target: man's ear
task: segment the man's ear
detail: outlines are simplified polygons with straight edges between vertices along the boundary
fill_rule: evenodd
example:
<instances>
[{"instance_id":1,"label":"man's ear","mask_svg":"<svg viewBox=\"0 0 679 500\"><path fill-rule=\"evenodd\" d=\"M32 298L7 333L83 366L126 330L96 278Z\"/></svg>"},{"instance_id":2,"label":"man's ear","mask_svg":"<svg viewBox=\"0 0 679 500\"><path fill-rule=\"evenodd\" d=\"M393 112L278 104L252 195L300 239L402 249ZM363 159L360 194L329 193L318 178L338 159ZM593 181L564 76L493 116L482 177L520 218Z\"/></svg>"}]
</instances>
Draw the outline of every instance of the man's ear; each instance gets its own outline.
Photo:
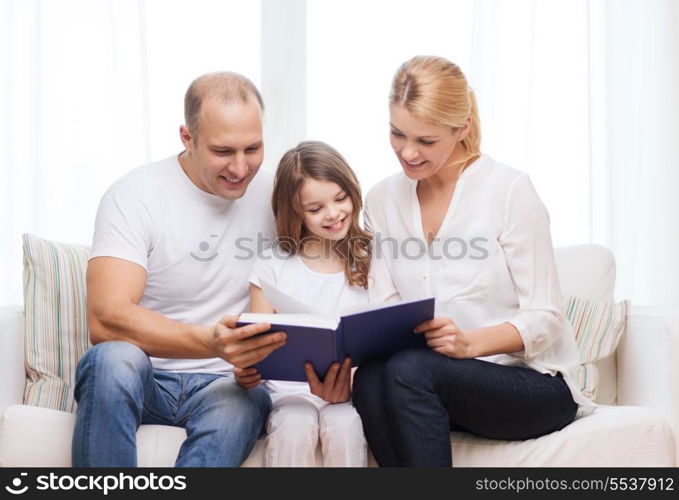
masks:
<instances>
[{"instance_id":1,"label":"man's ear","mask_svg":"<svg viewBox=\"0 0 679 500\"><path fill-rule=\"evenodd\" d=\"M180 138L184 147L188 151L192 151L192 136L188 129L185 125L181 125L179 130L180 134Z\"/></svg>"}]
</instances>

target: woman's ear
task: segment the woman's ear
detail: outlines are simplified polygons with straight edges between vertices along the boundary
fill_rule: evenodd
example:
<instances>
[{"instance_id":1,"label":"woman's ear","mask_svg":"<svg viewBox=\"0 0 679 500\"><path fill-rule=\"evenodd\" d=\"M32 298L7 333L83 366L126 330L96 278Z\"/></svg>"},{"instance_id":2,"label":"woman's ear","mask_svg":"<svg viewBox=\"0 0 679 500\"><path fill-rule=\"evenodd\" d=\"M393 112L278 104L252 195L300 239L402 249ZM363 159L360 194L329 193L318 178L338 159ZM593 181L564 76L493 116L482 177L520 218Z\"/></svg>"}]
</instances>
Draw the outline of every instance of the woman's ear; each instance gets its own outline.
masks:
<instances>
[{"instance_id":1,"label":"woman's ear","mask_svg":"<svg viewBox=\"0 0 679 500\"><path fill-rule=\"evenodd\" d=\"M460 141L464 140L469 133L471 129L471 116L468 116L463 124L458 130L458 141Z\"/></svg>"}]
</instances>

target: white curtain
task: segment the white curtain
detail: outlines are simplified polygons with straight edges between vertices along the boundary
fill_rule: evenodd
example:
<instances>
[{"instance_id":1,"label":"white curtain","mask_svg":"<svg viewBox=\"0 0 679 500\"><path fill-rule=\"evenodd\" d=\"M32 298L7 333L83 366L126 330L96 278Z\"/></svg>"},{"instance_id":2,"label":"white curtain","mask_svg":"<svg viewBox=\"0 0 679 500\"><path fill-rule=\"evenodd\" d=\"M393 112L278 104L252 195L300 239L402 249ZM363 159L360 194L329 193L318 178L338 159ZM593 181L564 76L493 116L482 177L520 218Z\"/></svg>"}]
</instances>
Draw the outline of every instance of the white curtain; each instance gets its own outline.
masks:
<instances>
[{"instance_id":1,"label":"white curtain","mask_svg":"<svg viewBox=\"0 0 679 500\"><path fill-rule=\"evenodd\" d=\"M483 128L483 149L497 159L529 172L550 213L555 245L596 242L613 249L618 265L618 298L631 298L634 303L679 307L679 29L679 2L672 0L394 0L388 2L297 0L232 1L128 0L0 0L0 100L0 304L21 303L21 232L32 232L49 239L89 244L97 202L107 185L134 166L178 152L183 92L192 78L209 70L230 69L249 75L263 90L267 104L265 124L268 145L266 165L274 167L282 150L304 137L325 140L339 149L358 173L365 191L398 167L388 146L387 95L391 78L399 63L418 53L439 54L459 63L477 92Z\"/></svg>"},{"instance_id":2,"label":"white curtain","mask_svg":"<svg viewBox=\"0 0 679 500\"><path fill-rule=\"evenodd\" d=\"M96 208L100 197L107 185L131 166L149 159L148 117L144 92L146 88L140 5L136 2L101 1L2 1L0 32L2 37L2 95L0 176L3 180L0 201L1 252L0 303L21 303L21 232L32 232L46 238L89 245Z\"/></svg>"},{"instance_id":3,"label":"white curtain","mask_svg":"<svg viewBox=\"0 0 679 500\"><path fill-rule=\"evenodd\" d=\"M604 222L595 237L615 251L618 268L618 296L631 298L635 303L666 307L679 308L679 2L672 0L637 1L633 0L607 1L605 44L607 48L605 63L607 78L605 142L606 157L605 174L608 181L607 203L602 209Z\"/></svg>"},{"instance_id":4,"label":"white curtain","mask_svg":"<svg viewBox=\"0 0 679 500\"><path fill-rule=\"evenodd\" d=\"M308 2L308 136L326 140L338 148L357 171L365 191L399 167L389 148L387 97L391 78L400 63L415 54L439 54L461 65L478 97L482 126L482 149L496 158L529 173L549 211L554 242L558 246L595 242L613 249L618 265L617 296L638 304L679 307L679 56L679 2L668 0L462 0L450 2L393 0L387 10L359 0L346 0L341 3Z\"/></svg>"},{"instance_id":5,"label":"white curtain","mask_svg":"<svg viewBox=\"0 0 679 500\"><path fill-rule=\"evenodd\" d=\"M228 69L248 75L256 84L260 84L260 2L194 0L190 4L177 0L0 0L0 59L2 111L0 121L0 304L21 304L21 233L31 232L47 239L90 245L96 208L105 189L116 179L135 166L181 151L178 130L183 120L183 93L192 79L205 72Z\"/></svg>"},{"instance_id":6,"label":"white curtain","mask_svg":"<svg viewBox=\"0 0 679 500\"><path fill-rule=\"evenodd\" d=\"M309 2L309 134L335 144L359 172L365 190L399 167L389 147L387 97L392 76L401 63L415 54L434 54L446 57L461 66L476 93L481 115L483 151L502 161L528 172L551 213L556 244L563 245L585 242L590 238L589 167L589 128L588 33L589 5L586 0L512 0L467 0L452 2L420 0L415 9L411 0L393 0L388 10L360 0L347 0L339 4Z\"/></svg>"}]
</instances>

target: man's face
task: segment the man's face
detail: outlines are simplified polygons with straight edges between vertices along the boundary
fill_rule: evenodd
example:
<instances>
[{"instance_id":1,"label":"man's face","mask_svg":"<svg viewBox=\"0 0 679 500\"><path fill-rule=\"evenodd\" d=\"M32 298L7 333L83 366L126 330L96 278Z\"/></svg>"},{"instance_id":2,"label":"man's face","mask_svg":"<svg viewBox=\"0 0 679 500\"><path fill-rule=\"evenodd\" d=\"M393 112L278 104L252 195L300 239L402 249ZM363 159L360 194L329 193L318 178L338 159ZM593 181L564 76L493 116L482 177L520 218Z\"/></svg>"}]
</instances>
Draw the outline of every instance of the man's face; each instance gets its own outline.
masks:
<instances>
[{"instance_id":1,"label":"man's face","mask_svg":"<svg viewBox=\"0 0 679 500\"><path fill-rule=\"evenodd\" d=\"M262 126L262 112L256 99L252 98L245 102L231 102L227 103L215 98L208 98L203 101L200 114L198 134L192 136L190 131L183 126L180 131L189 159L185 168L190 179L201 190L228 200L241 198L263 162L264 152Z\"/></svg>"}]
</instances>

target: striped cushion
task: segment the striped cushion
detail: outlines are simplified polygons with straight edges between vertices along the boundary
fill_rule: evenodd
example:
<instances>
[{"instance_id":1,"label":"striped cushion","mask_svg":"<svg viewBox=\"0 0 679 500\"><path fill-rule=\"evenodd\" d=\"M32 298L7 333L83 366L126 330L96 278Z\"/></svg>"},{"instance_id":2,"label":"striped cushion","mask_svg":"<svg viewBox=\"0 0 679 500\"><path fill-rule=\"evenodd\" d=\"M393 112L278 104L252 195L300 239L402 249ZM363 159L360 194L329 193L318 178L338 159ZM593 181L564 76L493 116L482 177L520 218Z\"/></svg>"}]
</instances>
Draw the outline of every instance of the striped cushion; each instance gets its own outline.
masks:
<instances>
[{"instance_id":1,"label":"striped cushion","mask_svg":"<svg viewBox=\"0 0 679 500\"><path fill-rule=\"evenodd\" d=\"M75 370L79 359L89 347L86 313L85 273L89 251L88 247L47 241L30 234L23 234L24 269L25 343L25 359L27 378L24 400L25 404L71 412L76 410L73 392Z\"/></svg>"},{"instance_id":2,"label":"striped cushion","mask_svg":"<svg viewBox=\"0 0 679 500\"><path fill-rule=\"evenodd\" d=\"M595 398L599 379L598 371L594 363L613 354L625 328L626 317L630 304L629 299L617 303L567 296L563 299L563 314L572 324L577 343L579 359L581 363L578 373L578 381L583 392L590 398Z\"/></svg>"}]
</instances>

